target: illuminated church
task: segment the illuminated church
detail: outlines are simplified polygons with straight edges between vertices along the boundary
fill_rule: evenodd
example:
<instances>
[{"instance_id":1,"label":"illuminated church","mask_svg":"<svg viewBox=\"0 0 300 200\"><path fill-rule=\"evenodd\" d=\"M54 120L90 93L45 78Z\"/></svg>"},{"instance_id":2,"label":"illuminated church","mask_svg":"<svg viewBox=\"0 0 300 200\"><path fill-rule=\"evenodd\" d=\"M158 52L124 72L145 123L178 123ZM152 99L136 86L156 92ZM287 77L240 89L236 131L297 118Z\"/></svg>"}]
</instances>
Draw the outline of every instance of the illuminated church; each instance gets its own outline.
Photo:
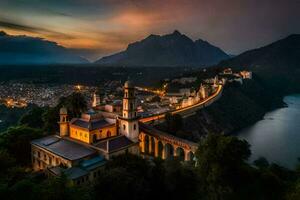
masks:
<instances>
[{"instance_id":1,"label":"illuminated church","mask_svg":"<svg viewBox=\"0 0 300 200\"><path fill-rule=\"evenodd\" d=\"M145 154L151 155L154 157L160 157L164 159L170 156L180 156L184 161L192 160L197 147L197 144L185 140L159 131L148 125L141 122L137 114L137 109L134 85L128 80L124 85L123 109L121 115L109 115L103 112L97 113L91 110L86 113L82 114L81 118L74 118L69 121L67 109L63 106L60 110L60 117L59 124L60 128L59 135L52 135L31 141L32 153L32 164L35 171L42 170L51 175L59 176L63 173L69 177L74 183L79 185L92 182L100 173L101 168L106 164L106 162L114 156L128 152L136 155Z\"/></svg>"}]
</instances>

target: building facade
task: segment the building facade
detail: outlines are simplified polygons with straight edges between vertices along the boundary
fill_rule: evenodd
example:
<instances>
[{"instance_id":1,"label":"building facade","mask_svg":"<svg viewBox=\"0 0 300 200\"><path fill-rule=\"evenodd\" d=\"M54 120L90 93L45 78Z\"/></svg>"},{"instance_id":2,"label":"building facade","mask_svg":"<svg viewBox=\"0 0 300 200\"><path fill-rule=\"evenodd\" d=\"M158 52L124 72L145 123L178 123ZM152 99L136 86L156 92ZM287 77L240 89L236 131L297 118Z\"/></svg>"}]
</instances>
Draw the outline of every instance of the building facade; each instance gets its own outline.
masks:
<instances>
[{"instance_id":1,"label":"building facade","mask_svg":"<svg viewBox=\"0 0 300 200\"><path fill-rule=\"evenodd\" d=\"M82 114L81 118L74 118L69 121L67 109L63 106L60 110L60 118L59 122L60 130L59 134L49 136L34 140L31 143L32 164L35 171L44 170L47 174L58 176L63 173L71 179L74 184L80 184L91 183L99 175L99 171L106 163L110 159L117 155L127 153L138 155L142 154L144 157L147 153L145 140L148 136L155 140L157 145L161 143L165 145L162 155L170 155L174 156L182 154L171 154L168 147L177 148L179 143L183 148L186 155L183 160L187 161L192 159L190 155L194 155L196 144L169 135L155 130L154 128L140 122L137 113L137 106L135 94L135 88L131 81L127 81L124 86L123 108L120 115L108 115L102 112L96 112L92 110ZM167 156L159 156L164 160ZM153 157L159 157L158 152Z\"/></svg>"}]
</instances>

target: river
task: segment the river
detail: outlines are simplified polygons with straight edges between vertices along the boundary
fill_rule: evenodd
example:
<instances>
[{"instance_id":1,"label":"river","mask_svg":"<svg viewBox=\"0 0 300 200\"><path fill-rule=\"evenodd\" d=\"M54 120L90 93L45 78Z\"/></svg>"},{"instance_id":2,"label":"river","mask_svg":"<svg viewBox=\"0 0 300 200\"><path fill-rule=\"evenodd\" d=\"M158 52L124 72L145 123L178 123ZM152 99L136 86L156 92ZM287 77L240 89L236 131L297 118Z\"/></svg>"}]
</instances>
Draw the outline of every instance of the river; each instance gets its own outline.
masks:
<instances>
[{"instance_id":1,"label":"river","mask_svg":"<svg viewBox=\"0 0 300 200\"><path fill-rule=\"evenodd\" d=\"M242 130L237 134L239 138L247 140L251 145L252 157L251 155L250 161L254 160L261 156L265 157L270 162L274 162L289 168L294 168L297 163L297 158L300 157L300 94L295 95L286 96L283 101L289 106L287 107L278 109L268 113L265 115L264 119L249 127Z\"/></svg>"}]
</instances>

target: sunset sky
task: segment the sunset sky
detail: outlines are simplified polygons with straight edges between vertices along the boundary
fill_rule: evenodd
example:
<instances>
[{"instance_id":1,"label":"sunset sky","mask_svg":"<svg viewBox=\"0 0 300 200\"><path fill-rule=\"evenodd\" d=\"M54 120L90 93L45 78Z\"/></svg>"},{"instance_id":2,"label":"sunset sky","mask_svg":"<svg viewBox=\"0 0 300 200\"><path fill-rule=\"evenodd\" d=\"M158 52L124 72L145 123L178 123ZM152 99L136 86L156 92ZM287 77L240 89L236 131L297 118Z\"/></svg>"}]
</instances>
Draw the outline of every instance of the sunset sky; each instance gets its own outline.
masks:
<instances>
[{"instance_id":1,"label":"sunset sky","mask_svg":"<svg viewBox=\"0 0 300 200\"><path fill-rule=\"evenodd\" d=\"M231 54L237 54L249 49L264 45L293 33L300 33L300 0L295 0L0 0L0 29L10 34L17 35L22 34L40 37L56 42L75 51L91 60L125 49L129 43L145 38L150 34L162 34L171 33L176 29L194 39L200 38L206 40Z\"/></svg>"}]
</instances>

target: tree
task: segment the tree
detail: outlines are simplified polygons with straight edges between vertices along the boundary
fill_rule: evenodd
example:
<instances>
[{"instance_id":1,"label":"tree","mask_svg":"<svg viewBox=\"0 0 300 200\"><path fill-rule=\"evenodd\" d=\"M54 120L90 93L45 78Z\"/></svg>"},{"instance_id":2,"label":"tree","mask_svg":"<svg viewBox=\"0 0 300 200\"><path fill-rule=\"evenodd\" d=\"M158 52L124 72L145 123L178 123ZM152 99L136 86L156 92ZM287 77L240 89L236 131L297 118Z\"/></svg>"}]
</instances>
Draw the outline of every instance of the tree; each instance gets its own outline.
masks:
<instances>
[{"instance_id":1,"label":"tree","mask_svg":"<svg viewBox=\"0 0 300 200\"><path fill-rule=\"evenodd\" d=\"M15 160L8 154L6 150L0 150L0 177L5 176L9 168L13 167L15 164Z\"/></svg>"},{"instance_id":2,"label":"tree","mask_svg":"<svg viewBox=\"0 0 300 200\"><path fill-rule=\"evenodd\" d=\"M200 144L196 153L197 165L197 170L201 178L202 184L202 188L203 192L207 195L208 199L215 200L228 199L232 198L233 193L241 186L240 183L243 182L241 174L243 174L245 165L246 167L247 165L245 162L251 154L248 143L235 137L213 134L211 134L203 141Z\"/></svg>"},{"instance_id":3,"label":"tree","mask_svg":"<svg viewBox=\"0 0 300 200\"><path fill-rule=\"evenodd\" d=\"M53 108L48 108L44 113L42 117L44 122L44 126L43 129L49 133L54 133L58 130L59 126L58 127L59 115L59 106L57 106Z\"/></svg>"},{"instance_id":4,"label":"tree","mask_svg":"<svg viewBox=\"0 0 300 200\"><path fill-rule=\"evenodd\" d=\"M172 199L188 199L190 200L195 199L199 199L200 195L199 188L199 178L193 167L191 167L187 165L182 165L182 163L177 159L169 159L164 162L165 172L165 181L164 179L165 185L165 198Z\"/></svg>"},{"instance_id":5,"label":"tree","mask_svg":"<svg viewBox=\"0 0 300 200\"><path fill-rule=\"evenodd\" d=\"M26 113L20 118L19 123L21 125L26 125L33 128L43 128L44 126L44 122L42 117L45 110L46 109L38 107L34 107Z\"/></svg>"},{"instance_id":6,"label":"tree","mask_svg":"<svg viewBox=\"0 0 300 200\"><path fill-rule=\"evenodd\" d=\"M80 93L73 93L68 97L67 98L65 103L68 109L71 113L73 117L80 117L81 113L85 111L86 111L87 107L87 103L84 98L84 96Z\"/></svg>"},{"instance_id":7,"label":"tree","mask_svg":"<svg viewBox=\"0 0 300 200\"><path fill-rule=\"evenodd\" d=\"M262 157L259 158L253 162L254 165L260 169L264 169L268 168L270 164L269 163L266 158Z\"/></svg>"},{"instance_id":8,"label":"tree","mask_svg":"<svg viewBox=\"0 0 300 200\"><path fill-rule=\"evenodd\" d=\"M112 160L108 162L104 170L99 177L94 189L95 193L95 196L101 196L101 198L105 200L124 199L134 199L138 200L149 199L151 188L149 182L151 175L151 167L147 161L137 156L129 154L121 155L116 157Z\"/></svg>"},{"instance_id":9,"label":"tree","mask_svg":"<svg viewBox=\"0 0 300 200\"><path fill-rule=\"evenodd\" d=\"M31 159L31 150L30 143L32 140L43 136L42 131L38 129L34 129L29 127L23 126L18 126L16 127L11 127L1 134L0 135L0 148L1 148L8 151L7 152L15 158L17 163L22 165L26 165L30 163Z\"/></svg>"},{"instance_id":10,"label":"tree","mask_svg":"<svg viewBox=\"0 0 300 200\"><path fill-rule=\"evenodd\" d=\"M75 186L71 185L69 181L65 175L63 175L59 177L52 177L44 182L41 187L40 189L41 197L42 200L64 200L68 199L73 200L83 200L88 199L90 198L90 194L87 188L83 187L79 188Z\"/></svg>"},{"instance_id":11,"label":"tree","mask_svg":"<svg viewBox=\"0 0 300 200\"><path fill-rule=\"evenodd\" d=\"M58 130L59 126L58 127L59 115L59 111L61 107L66 106L66 107L68 111L68 116L70 120L74 117L79 117L82 113L82 112L86 111L87 107L87 103L84 98L84 96L80 93L73 93L69 96L60 98L59 102L56 106L52 108L48 108L44 113L42 119L43 117L44 125L44 130L48 132L53 134L54 133Z\"/></svg>"},{"instance_id":12,"label":"tree","mask_svg":"<svg viewBox=\"0 0 300 200\"><path fill-rule=\"evenodd\" d=\"M179 160L174 160L164 161L160 159L146 160L137 156L129 154L120 155L107 162L106 168L102 171L94 188L95 196L101 196L102 199L136 199L140 200L165 199L199 199L198 184L199 183L197 175L192 167L184 165L183 166Z\"/></svg>"}]
</instances>

